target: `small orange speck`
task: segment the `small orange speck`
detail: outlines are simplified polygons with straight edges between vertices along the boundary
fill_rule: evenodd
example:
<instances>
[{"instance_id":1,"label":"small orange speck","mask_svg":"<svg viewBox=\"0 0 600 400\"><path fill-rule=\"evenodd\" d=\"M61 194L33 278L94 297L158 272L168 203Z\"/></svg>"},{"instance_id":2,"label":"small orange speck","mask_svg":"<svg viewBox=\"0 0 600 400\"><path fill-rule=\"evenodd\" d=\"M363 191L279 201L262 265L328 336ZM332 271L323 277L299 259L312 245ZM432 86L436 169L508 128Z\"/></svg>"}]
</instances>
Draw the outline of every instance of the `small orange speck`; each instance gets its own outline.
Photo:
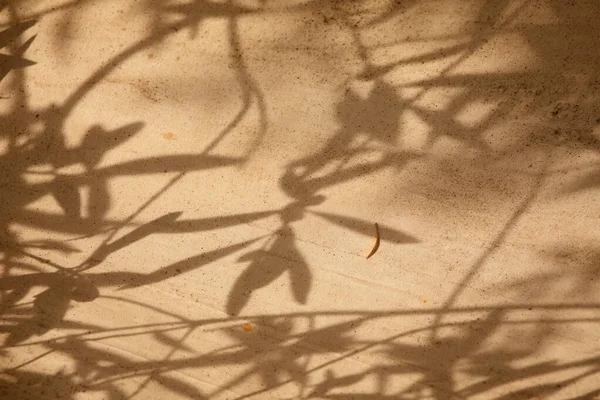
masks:
<instances>
[{"instance_id":1,"label":"small orange speck","mask_svg":"<svg viewBox=\"0 0 600 400\"><path fill-rule=\"evenodd\" d=\"M425 298L421 301L425 304L428 302L428 299Z\"/></svg>"},{"instance_id":2,"label":"small orange speck","mask_svg":"<svg viewBox=\"0 0 600 400\"><path fill-rule=\"evenodd\" d=\"M247 323L243 325L242 328L245 332L252 332L254 328L252 323Z\"/></svg>"},{"instance_id":3,"label":"small orange speck","mask_svg":"<svg viewBox=\"0 0 600 400\"><path fill-rule=\"evenodd\" d=\"M174 133L170 132L166 132L168 133L164 133L163 136L166 140L175 140L176 137Z\"/></svg>"}]
</instances>

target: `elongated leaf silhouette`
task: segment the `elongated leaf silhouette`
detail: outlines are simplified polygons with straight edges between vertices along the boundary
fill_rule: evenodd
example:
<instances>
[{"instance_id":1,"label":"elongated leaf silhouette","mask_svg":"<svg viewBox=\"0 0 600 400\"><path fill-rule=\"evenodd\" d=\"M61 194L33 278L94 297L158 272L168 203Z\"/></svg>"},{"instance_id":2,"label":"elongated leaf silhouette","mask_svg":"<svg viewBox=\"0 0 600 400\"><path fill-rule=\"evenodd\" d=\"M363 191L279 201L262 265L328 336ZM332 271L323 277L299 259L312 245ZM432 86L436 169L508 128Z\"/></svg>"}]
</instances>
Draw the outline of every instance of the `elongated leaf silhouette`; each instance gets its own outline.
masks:
<instances>
[{"instance_id":1,"label":"elongated leaf silhouette","mask_svg":"<svg viewBox=\"0 0 600 400\"><path fill-rule=\"evenodd\" d=\"M80 159L90 168L96 166L108 150L118 146L132 137L140 131L144 127L144 122L135 122L111 131L107 131L98 125L91 127L85 136L81 144L77 149Z\"/></svg>"},{"instance_id":2,"label":"elongated leaf silhouette","mask_svg":"<svg viewBox=\"0 0 600 400\"><path fill-rule=\"evenodd\" d=\"M18 50L17 54L12 56L8 55L0 54L0 70L2 71L2 75L0 75L0 78L3 78L6 74L6 73L12 69L17 69L24 68L28 66L34 65L37 63L20 57L30 46L36 37L37 36L33 36L24 43Z\"/></svg>"},{"instance_id":3,"label":"elongated leaf silhouette","mask_svg":"<svg viewBox=\"0 0 600 400\"><path fill-rule=\"evenodd\" d=\"M58 251L65 254L76 253L80 252L80 250L73 246L66 243L48 239L42 240L37 240L26 242L21 243L21 246L25 248L33 248Z\"/></svg>"},{"instance_id":4,"label":"elongated leaf silhouette","mask_svg":"<svg viewBox=\"0 0 600 400\"><path fill-rule=\"evenodd\" d=\"M293 250L296 250L292 255L298 261L292 265L289 270L291 289L295 300L302 304L306 304L312 283L313 275L308 265L302 256L294 247Z\"/></svg>"},{"instance_id":5,"label":"elongated leaf silhouette","mask_svg":"<svg viewBox=\"0 0 600 400\"><path fill-rule=\"evenodd\" d=\"M351 229L353 231L368 236L373 236L373 223L354 218L331 213L316 211L311 211L312 213L329 221L339 226ZM419 243L420 241L416 238L403 232L378 224L380 233L380 240L395 243Z\"/></svg>"},{"instance_id":6,"label":"elongated leaf silhouette","mask_svg":"<svg viewBox=\"0 0 600 400\"><path fill-rule=\"evenodd\" d=\"M36 64L35 62L22 58L22 56L25 52L30 47L36 36L35 35L29 39L15 51L13 55L0 54L0 82L11 70L22 68ZM16 39L20 35L33 26L38 21L30 20L18 24L0 33L0 48L4 48Z\"/></svg>"},{"instance_id":7,"label":"elongated leaf silhouette","mask_svg":"<svg viewBox=\"0 0 600 400\"><path fill-rule=\"evenodd\" d=\"M161 342L166 345L178 350L183 350L189 352L194 352L194 349L190 347L185 345L182 341L172 337L163 332L158 331L153 334L155 339Z\"/></svg>"},{"instance_id":8,"label":"elongated leaf silhouette","mask_svg":"<svg viewBox=\"0 0 600 400\"><path fill-rule=\"evenodd\" d=\"M266 250L256 250L242 256L238 261L251 261L250 265L237 279L229 295L227 306L227 313L234 315L239 314L249 300L254 291L268 285L289 270L291 289L295 300L300 303L305 304L312 284L312 274L304 258L295 247L295 238L291 228L285 227L276 233L276 238L272 245Z\"/></svg>"},{"instance_id":9,"label":"elongated leaf silhouette","mask_svg":"<svg viewBox=\"0 0 600 400\"><path fill-rule=\"evenodd\" d=\"M202 400L208 398L200 392L198 388L190 384L186 383L181 380L177 379L162 374L160 375L153 376L153 379L164 387L172 392L194 399Z\"/></svg>"},{"instance_id":10,"label":"elongated leaf silhouette","mask_svg":"<svg viewBox=\"0 0 600 400\"><path fill-rule=\"evenodd\" d=\"M88 211L89 219L94 223L100 223L110 208L110 203L111 195L106 181L101 179L92 179L89 185L89 198Z\"/></svg>"},{"instance_id":11,"label":"elongated leaf silhouette","mask_svg":"<svg viewBox=\"0 0 600 400\"><path fill-rule=\"evenodd\" d=\"M181 212L173 212L165 215L139 227L120 238L108 244L103 245L94 252L90 259L93 262L98 262L104 260L108 255L121 249L154 233L158 230L161 225L171 222L178 218L181 214Z\"/></svg>"},{"instance_id":12,"label":"elongated leaf silhouette","mask_svg":"<svg viewBox=\"0 0 600 400\"><path fill-rule=\"evenodd\" d=\"M257 238L200 254L161 268L149 274L143 275L131 276L131 282L121 289L128 289L159 282L177 275L194 270L221 258L234 253L255 242L261 238Z\"/></svg>"},{"instance_id":13,"label":"elongated leaf silhouette","mask_svg":"<svg viewBox=\"0 0 600 400\"><path fill-rule=\"evenodd\" d=\"M568 184L566 188L561 191L562 196L582 191L596 189L600 189L600 169L597 169L573 181L572 183Z\"/></svg>"},{"instance_id":14,"label":"elongated leaf silhouette","mask_svg":"<svg viewBox=\"0 0 600 400\"><path fill-rule=\"evenodd\" d=\"M206 169L233 165L242 161L244 159L231 157L190 154L188 155L172 155L140 159L126 162L103 168L94 171L93 175L100 176L110 176L152 174L170 172L197 171Z\"/></svg>"},{"instance_id":15,"label":"elongated leaf silhouette","mask_svg":"<svg viewBox=\"0 0 600 400\"><path fill-rule=\"evenodd\" d=\"M81 215L81 197L79 192L79 188L67 179L65 178L56 178L51 186L52 195L64 211L66 216L70 218L79 219Z\"/></svg>"},{"instance_id":16,"label":"elongated leaf silhouette","mask_svg":"<svg viewBox=\"0 0 600 400\"><path fill-rule=\"evenodd\" d=\"M278 212L276 211L265 211L261 212L257 212L215 217L195 219L174 221L174 222L165 226L161 229L161 232L169 233L192 232L197 232L210 230L224 228L254 221L274 215Z\"/></svg>"},{"instance_id":17,"label":"elongated leaf silhouette","mask_svg":"<svg viewBox=\"0 0 600 400\"><path fill-rule=\"evenodd\" d=\"M24 21L13 26L1 32L0 33L0 48L4 48L6 46L17 37L36 24L38 22L35 20L27 20L29 21Z\"/></svg>"},{"instance_id":18,"label":"elongated leaf silhouette","mask_svg":"<svg viewBox=\"0 0 600 400\"><path fill-rule=\"evenodd\" d=\"M326 396L329 391L337 388L346 386L350 386L364 379L364 374L360 374L362 373L337 378L332 370L328 369L325 374L323 381L317 385L309 397L336 398L336 395L330 396Z\"/></svg>"}]
</instances>

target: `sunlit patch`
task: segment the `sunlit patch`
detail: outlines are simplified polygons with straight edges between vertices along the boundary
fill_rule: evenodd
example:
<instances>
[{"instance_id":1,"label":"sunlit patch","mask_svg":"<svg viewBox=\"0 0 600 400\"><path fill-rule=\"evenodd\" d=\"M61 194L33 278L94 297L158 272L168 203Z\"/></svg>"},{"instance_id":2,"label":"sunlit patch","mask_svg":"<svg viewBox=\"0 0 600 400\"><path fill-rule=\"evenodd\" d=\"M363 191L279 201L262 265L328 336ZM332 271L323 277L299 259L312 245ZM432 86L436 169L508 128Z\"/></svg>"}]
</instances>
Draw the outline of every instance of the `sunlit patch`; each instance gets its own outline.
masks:
<instances>
[{"instance_id":1,"label":"sunlit patch","mask_svg":"<svg viewBox=\"0 0 600 400\"><path fill-rule=\"evenodd\" d=\"M54 172L60 173L62 175L66 175L75 177L76 176L82 176L86 174L86 170L85 166L80 163L76 164L72 164L60 167L55 169ZM33 170L33 168L30 169Z\"/></svg>"},{"instance_id":2,"label":"sunlit patch","mask_svg":"<svg viewBox=\"0 0 600 400\"><path fill-rule=\"evenodd\" d=\"M15 139L15 145L23 150L32 150L34 147L29 135L19 134Z\"/></svg>"},{"instance_id":3,"label":"sunlit patch","mask_svg":"<svg viewBox=\"0 0 600 400\"><path fill-rule=\"evenodd\" d=\"M593 129L592 134L595 138L600 140L600 118L598 118L596 126Z\"/></svg>"},{"instance_id":4,"label":"sunlit patch","mask_svg":"<svg viewBox=\"0 0 600 400\"><path fill-rule=\"evenodd\" d=\"M37 135L42 134L46 127L44 123L45 122L39 121L41 120L36 120L29 125L29 132L27 132L31 135Z\"/></svg>"},{"instance_id":5,"label":"sunlit patch","mask_svg":"<svg viewBox=\"0 0 600 400\"><path fill-rule=\"evenodd\" d=\"M298 167L294 167L293 170L294 175L303 175L306 171L306 167L304 166L296 166Z\"/></svg>"},{"instance_id":6,"label":"sunlit patch","mask_svg":"<svg viewBox=\"0 0 600 400\"><path fill-rule=\"evenodd\" d=\"M401 148L404 150L417 152L424 151L427 147L429 137L428 132L430 128L429 124L420 117L412 110L406 110L402 115L402 126L404 127L401 132L400 138Z\"/></svg>"},{"instance_id":7,"label":"sunlit patch","mask_svg":"<svg viewBox=\"0 0 600 400\"><path fill-rule=\"evenodd\" d=\"M465 127L472 128L485 124L492 116L494 112L498 108L497 104L492 102L474 101L462 107L462 109L458 112L454 118L454 120L458 122Z\"/></svg>"},{"instance_id":8,"label":"sunlit patch","mask_svg":"<svg viewBox=\"0 0 600 400\"><path fill-rule=\"evenodd\" d=\"M0 155L4 155L4 154L8 153L9 147L9 139L7 138L0 138Z\"/></svg>"},{"instance_id":9,"label":"sunlit patch","mask_svg":"<svg viewBox=\"0 0 600 400\"><path fill-rule=\"evenodd\" d=\"M55 180L55 171L52 165L48 163L49 164L41 164L29 167L27 171L24 171L21 175L23 182L30 185L36 185L49 183Z\"/></svg>"}]
</instances>

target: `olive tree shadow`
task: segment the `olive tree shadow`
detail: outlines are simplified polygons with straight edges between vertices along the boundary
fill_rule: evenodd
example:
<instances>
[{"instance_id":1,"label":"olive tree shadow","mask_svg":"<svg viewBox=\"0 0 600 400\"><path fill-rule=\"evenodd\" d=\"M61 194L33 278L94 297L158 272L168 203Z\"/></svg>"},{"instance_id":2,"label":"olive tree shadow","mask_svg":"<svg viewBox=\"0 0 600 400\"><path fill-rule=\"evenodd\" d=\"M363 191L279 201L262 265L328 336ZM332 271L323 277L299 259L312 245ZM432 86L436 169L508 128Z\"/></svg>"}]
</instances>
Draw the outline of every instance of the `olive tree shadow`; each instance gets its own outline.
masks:
<instances>
[{"instance_id":1,"label":"olive tree shadow","mask_svg":"<svg viewBox=\"0 0 600 400\"><path fill-rule=\"evenodd\" d=\"M181 212L170 212L146 224L135 224L133 219L188 172L244 163L267 131L265 98L243 62L236 16L258 11L235 4L196 1L174 6L161 2L149 2L158 16L174 13L182 18L173 23L160 23L148 37L116 55L61 104L40 110L31 107L25 94L15 95L15 109L3 118L0 135L8 137L8 151L0 156L0 163L8 173L1 178L6 198L0 218L3 273L0 282L2 293L0 309L6 322L0 329L8 335L1 351L18 350L33 344L44 346L49 351L0 374L0 394L10 398L42 398L57 394L67 399L83 393L95 393L111 399L132 398L152 384L187 398L215 398L226 392L237 399L263 396L288 384L297 389L297 398L416 399L472 398L478 396L499 399L559 395L600 372L596 354L573 361L550 360L515 366L544 351L545 340L552 337L551 326L598 322L598 317L577 316L597 313L598 303L558 304L536 303L463 307L454 304L538 196L541 185L556 171L550 166L552 153L534 176L534 185L487 248L468 270L441 308L376 311L312 311L303 313L232 316L194 320L175 315L176 323L108 327L65 320L69 304L104 298L124 303L132 301L101 293L102 288L119 284L129 289L158 282L240 252L239 261L250 263L231 288L224 310L231 315L241 314L254 293L288 272L293 300L307 304L312 286L312 272L302 252L293 224L309 214L362 234L371 235L371 221L310 209L325 202L324 189L369 175L384 168L402 169L427 154L397 150L397 139L404 132L398 118L409 110L431 125L430 146L441 137L452 137L481 152L482 159L508 158L532 146L547 147L544 137L558 135L542 125L530 130L534 139L494 152L483 137L490 127L503 121L525 103L533 114L544 115L549 108L531 88L541 79L537 73L452 75L448 74L494 35L493 29L468 31L466 43L377 67L361 40L361 25L345 10L336 15L356 40L356 46L363 58L364 72L356 80L372 80L373 88L365 98L349 87L337 105L338 128L324 146L308 156L290 162L282 172L278 186L291 200L278 209L194 220L181 219ZM136 121L110 132L100 126L91 127L82 146L71 150L64 144L64 121L81 99L114 68L140 50L156 44L178 29L189 29L194 36L199 24L207 18L227 18L231 53L244 101L240 111L203 153L136 160L99 168L103 154L140 132L144 123ZM201 232L250 222L277 215L282 224L270 234L200 254L144 274L120 270L96 275L92 270L118 251L155 233ZM106 182L114 176L147 174L165 170L177 174L125 221L107 221L106 214L113 201ZM84 235L105 234L105 239L82 264L70 269L35 254L37 248L70 253L78 250L72 243L49 240L21 241L13 224L29 225L45 230ZM258 104L261 132L245 157L233 158L209 154L249 111L253 102ZM139 361L105 347L101 341L116 337L150 338L170 349L165 359ZM571 131L560 130L555 148L569 143L597 152L592 115L599 109L594 98L574 115L585 122ZM385 75L404 65L459 57L434 78L395 85ZM423 94L430 88L451 87L465 90L443 110L430 110L416 103L421 94L411 97L400 95L403 87L419 88ZM223 373L227 378L213 392L202 392L179 373L186 369L232 369L237 366L248 366L242 373ZM425 316L433 321L418 329L401 327L388 338L364 339L356 332L370 323L396 324L394 318L417 318ZM498 31L510 28L504 17L516 18L509 1L483 1L481 18ZM459 123L459 112L482 98L497 100L502 104L475 128ZM26 366L58 352L77 362L76 369L51 375L25 371ZM189 345L185 339L199 329L220 331L234 343L206 353ZM508 342L495 348L487 343L504 328L526 325L537 340L524 349ZM46 194L54 197L65 215L53 215L27 209L26 205ZM39 164L51 164L50 183L30 184L23 179L22 173ZM549 63L554 55L543 52L545 28L530 27L522 32ZM382 240L407 244L419 242L416 236L382 225ZM569 93L556 91L549 115L572 109ZM80 186L93 188L89 220L81 218ZM590 277L577 269L573 291L590 294ZM374 358L357 372L346 372L343 364L365 354ZM85 330L49 340L39 336L61 326ZM408 1L373 20L371 25L394 18L411 7ZM26 78L15 69L31 64L13 59L14 87L23 89ZM56 172L58 168L79 163L85 166L85 173L67 176ZM12 57L22 57L33 39L12 44ZM593 398L600 389L589 385L570 398ZM35 25L19 22L8 34L14 39ZM574 18L566 5L549 1L563 19ZM585 65L586 78L597 79L596 71L580 55L574 62ZM555 289L555 276L540 276L546 290ZM124 381L141 382L134 393L120 388ZM22 304L23 298L41 288L32 304ZM428 336L419 346L407 340L422 334ZM541 378L561 373L566 377L538 383ZM598 40L593 37L580 39L592 49ZM257 390L245 389L256 377L261 384ZM530 287L538 282L525 280L514 287ZM360 385L369 380L377 382L375 390ZM169 313L143 304L137 306L158 313ZM468 316L460 322L446 322L459 314ZM43 128L38 134L31 127L40 120ZM514 316L532 310L530 319ZM134 227L130 233L119 235L123 227ZM10 270L27 271L26 275L13 275ZM566 84L555 80L551 90ZM571 318L560 317L565 310L573 314ZM323 7L313 1L303 7ZM246 249L262 241L259 250ZM394 382L408 382L399 390ZM555 24L560 31L566 23Z\"/></svg>"}]
</instances>

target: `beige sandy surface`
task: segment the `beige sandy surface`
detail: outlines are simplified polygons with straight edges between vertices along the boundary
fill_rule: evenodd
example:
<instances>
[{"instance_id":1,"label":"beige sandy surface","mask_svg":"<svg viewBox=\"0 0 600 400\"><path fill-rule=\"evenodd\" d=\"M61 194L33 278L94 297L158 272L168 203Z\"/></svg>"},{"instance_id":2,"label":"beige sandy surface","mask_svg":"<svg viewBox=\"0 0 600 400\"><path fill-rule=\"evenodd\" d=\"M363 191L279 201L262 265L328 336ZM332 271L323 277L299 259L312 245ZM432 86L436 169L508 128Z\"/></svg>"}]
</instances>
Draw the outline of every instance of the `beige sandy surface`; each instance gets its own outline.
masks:
<instances>
[{"instance_id":1,"label":"beige sandy surface","mask_svg":"<svg viewBox=\"0 0 600 400\"><path fill-rule=\"evenodd\" d=\"M0 314L0 399L589 399L600 398L600 201L600 2L593 0L286 1L94 0L37 1L13 0L0 3ZM381 240L372 258L365 258L376 243L376 222Z\"/></svg>"}]
</instances>

